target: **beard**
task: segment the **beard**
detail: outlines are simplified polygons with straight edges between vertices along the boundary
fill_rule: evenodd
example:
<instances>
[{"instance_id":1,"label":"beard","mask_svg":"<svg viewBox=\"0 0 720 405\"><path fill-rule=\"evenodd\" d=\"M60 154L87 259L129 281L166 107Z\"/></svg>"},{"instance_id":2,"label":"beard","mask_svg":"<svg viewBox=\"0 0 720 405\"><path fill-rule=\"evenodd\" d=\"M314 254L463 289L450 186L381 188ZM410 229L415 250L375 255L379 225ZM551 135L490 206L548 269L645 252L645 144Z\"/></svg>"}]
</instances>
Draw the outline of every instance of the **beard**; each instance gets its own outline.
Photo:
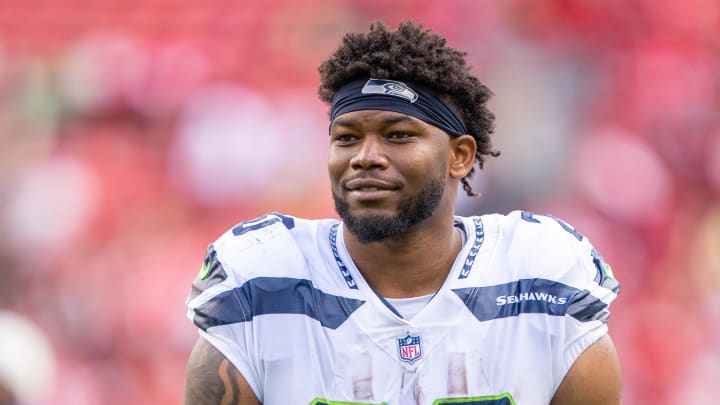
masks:
<instances>
[{"instance_id":1,"label":"beard","mask_svg":"<svg viewBox=\"0 0 720 405\"><path fill-rule=\"evenodd\" d=\"M344 199L333 189L332 193L336 210L347 228L361 243L378 242L399 237L414 227L432 216L439 206L445 189L445 177L442 175L428 180L417 194L405 197L399 203L395 214L378 214L356 215L351 212L348 202Z\"/></svg>"}]
</instances>

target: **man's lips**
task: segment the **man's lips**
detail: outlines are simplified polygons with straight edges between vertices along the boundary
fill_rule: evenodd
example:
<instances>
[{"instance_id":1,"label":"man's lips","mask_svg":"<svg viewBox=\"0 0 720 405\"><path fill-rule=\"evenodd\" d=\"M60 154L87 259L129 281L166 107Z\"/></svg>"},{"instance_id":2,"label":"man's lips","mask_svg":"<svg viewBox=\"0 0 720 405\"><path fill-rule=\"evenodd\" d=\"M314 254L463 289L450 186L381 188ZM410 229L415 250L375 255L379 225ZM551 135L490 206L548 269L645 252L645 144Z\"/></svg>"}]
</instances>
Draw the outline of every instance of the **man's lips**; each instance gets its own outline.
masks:
<instances>
[{"instance_id":1,"label":"man's lips","mask_svg":"<svg viewBox=\"0 0 720 405\"><path fill-rule=\"evenodd\" d=\"M344 183L345 190L347 190L349 197L357 201L374 202L385 199L396 192L401 187L393 182L385 179L374 177L358 177L356 178L351 178Z\"/></svg>"},{"instance_id":2,"label":"man's lips","mask_svg":"<svg viewBox=\"0 0 720 405\"><path fill-rule=\"evenodd\" d=\"M399 187L395 184L391 182L382 179L372 178L354 178L356 179L351 179L345 182L345 188L350 191L370 192L379 191L388 191L397 190Z\"/></svg>"}]
</instances>

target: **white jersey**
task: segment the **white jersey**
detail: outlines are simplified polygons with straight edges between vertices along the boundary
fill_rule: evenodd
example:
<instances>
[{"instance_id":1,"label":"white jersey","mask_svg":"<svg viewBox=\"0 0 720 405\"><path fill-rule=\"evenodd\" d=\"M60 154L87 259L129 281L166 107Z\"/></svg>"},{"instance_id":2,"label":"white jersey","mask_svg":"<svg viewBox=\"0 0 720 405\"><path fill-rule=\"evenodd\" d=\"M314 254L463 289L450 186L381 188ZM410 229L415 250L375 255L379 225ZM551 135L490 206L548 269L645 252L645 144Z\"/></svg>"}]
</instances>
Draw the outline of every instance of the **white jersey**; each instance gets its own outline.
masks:
<instances>
[{"instance_id":1,"label":"white jersey","mask_svg":"<svg viewBox=\"0 0 720 405\"><path fill-rule=\"evenodd\" d=\"M466 233L465 242L444 284L423 309L407 320L367 284L343 245L343 225L335 220L305 220L274 213L236 226L213 243L188 300L188 316L200 329L200 334L228 358L243 375L263 405L379 404L396 405L474 404L479 405L547 405L573 362L583 351L607 332L608 307L620 289L610 270L584 236L556 218L515 211L507 216L456 217L456 225Z\"/></svg>"}]
</instances>

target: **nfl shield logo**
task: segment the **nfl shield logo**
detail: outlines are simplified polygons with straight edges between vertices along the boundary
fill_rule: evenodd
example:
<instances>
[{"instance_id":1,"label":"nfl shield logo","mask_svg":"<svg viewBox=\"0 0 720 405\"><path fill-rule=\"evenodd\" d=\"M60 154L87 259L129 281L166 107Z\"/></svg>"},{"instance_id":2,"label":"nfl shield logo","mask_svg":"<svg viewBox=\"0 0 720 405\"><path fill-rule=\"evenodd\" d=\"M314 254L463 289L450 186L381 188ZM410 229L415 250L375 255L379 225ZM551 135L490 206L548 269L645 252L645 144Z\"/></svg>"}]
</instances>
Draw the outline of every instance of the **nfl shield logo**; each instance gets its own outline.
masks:
<instances>
[{"instance_id":1,"label":"nfl shield logo","mask_svg":"<svg viewBox=\"0 0 720 405\"><path fill-rule=\"evenodd\" d=\"M405 337L397 338L399 354L400 359L407 362L412 363L422 357L422 353L421 340L420 336L413 336L408 333Z\"/></svg>"}]
</instances>

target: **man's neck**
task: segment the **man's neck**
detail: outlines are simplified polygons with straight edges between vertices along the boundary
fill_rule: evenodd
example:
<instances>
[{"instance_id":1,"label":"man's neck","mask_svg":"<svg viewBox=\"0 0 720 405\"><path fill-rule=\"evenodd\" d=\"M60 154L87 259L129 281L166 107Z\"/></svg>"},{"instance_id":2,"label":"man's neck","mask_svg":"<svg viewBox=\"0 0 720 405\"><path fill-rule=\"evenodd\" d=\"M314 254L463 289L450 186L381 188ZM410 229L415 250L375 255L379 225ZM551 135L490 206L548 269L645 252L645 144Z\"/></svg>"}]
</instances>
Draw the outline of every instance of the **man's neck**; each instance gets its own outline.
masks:
<instances>
[{"instance_id":1,"label":"man's neck","mask_svg":"<svg viewBox=\"0 0 720 405\"><path fill-rule=\"evenodd\" d=\"M453 216L448 218L434 218L419 225L402 236L380 242L362 243L345 228L344 239L349 253L360 272L373 289L381 295L388 298L405 298L435 293L443 284L462 246L462 234L453 224Z\"/></svg>"}]
</instances>

